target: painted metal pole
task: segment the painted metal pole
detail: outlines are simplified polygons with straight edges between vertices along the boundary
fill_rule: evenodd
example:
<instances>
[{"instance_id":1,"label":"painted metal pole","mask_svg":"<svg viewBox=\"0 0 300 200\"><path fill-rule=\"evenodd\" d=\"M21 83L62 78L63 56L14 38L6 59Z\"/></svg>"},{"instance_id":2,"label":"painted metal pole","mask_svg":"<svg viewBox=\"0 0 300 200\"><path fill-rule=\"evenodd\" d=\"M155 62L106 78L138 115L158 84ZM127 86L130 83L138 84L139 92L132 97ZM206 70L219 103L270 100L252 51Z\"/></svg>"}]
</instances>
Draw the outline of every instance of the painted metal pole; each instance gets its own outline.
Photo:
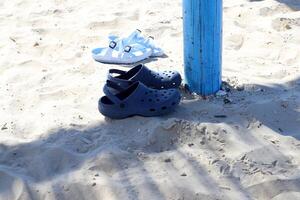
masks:
<instances>
[{"instance_id":1,"label":"painted metal pole","mask_svg":"<svg viewBox=\"0 0 300 200\"><path fill-rule=\"evenodd\" d=\"M222 0L183 0L183 24L184 32L184 52L185 80L189 90L198 94L205 95L210 95L215 93L221 88L222 64L222 11L223 13L222 4Z\"/></svg>"}]
</instances>

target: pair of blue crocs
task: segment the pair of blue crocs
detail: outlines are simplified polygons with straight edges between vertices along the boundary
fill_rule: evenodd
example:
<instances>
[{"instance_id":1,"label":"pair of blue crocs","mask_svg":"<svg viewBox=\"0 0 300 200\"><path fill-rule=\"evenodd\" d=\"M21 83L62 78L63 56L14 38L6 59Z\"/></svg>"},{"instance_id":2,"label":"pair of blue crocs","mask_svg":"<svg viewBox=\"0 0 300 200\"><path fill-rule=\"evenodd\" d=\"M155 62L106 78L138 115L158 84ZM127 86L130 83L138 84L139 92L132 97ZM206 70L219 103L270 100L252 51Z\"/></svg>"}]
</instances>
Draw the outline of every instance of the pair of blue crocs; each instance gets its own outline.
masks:
<instances>
[{"instance_id":1,"label":"pair of blue crocs","mask_svg":"<svg viewBox=\"0 0 300 200\"><path fill-rule=\"evenodd\" d=\"M136 115L148 117L164 115L173 111L180 101L181 97L178 87L180 86L182 80L180 74L175 71L154 72L141 63L128 71L124 71L115 69L110 69L108 75L107 81L103 89L106 96L104 96L99 100L98 105L99 110L103 115L113 119L120 119L130 117Z\"/></svg>"}]
</instances>

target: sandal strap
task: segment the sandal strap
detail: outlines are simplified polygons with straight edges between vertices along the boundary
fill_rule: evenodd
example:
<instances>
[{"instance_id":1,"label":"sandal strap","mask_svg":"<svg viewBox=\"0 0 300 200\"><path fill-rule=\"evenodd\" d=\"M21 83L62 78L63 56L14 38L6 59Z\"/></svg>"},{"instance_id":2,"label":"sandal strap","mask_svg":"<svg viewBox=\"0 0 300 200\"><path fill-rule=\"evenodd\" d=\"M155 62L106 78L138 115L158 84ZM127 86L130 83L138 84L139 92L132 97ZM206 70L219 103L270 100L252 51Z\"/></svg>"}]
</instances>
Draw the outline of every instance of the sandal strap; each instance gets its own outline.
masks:
<instances>
[{"instance_id":1,"label":"sandal strap","mask_svg":"<svg viewBox=\"0 0 300 200\"><path fill-rule=\"evenodd\" d=\"M107 80L106 85L108 88L111 88L118 91L119 92L121 92L127 88L122 87L121 84L119 84L110 80Z\"/></svg>"},{"instance_id":2,"label":"sandal strap","mask_svg":"<svg viewBox=\"0 0 300 200\"><path fill-rule=\"evenodd\" d=\"M126 72L122 70L114 69L110 69L109 71L109 75L112 74L117 74L122 75L126 74Z\"/></svg>"},{"instance_id":3,"label":"sandal strap","mask_svg":"<svg viewBox=\"0 0 300 200\"><path fill-rule=\"evenodd\" d=\"M106 83L103 89L103 90L105 94L113 103L117 104L121 103L121 100L115 95L111 92L108 85Z\"/></svg>"},{"instance_id":4,"label":"sandal strap","mask_svg":"<svg viewBox=\"0 0 300 200\"><path fill-rule=\"evenodd\" d=\"M117 87L122 87L122 90L126 89L123 87L127 87L133 83L134 81L127 80L114 77L115 76L112 76L113 73L122 75L126 74L126 71L124 71L116 69L110 69L108 74L106 79L110 81L110 85L114 84L119 86ZM112 85L111 87L115 89L114 87ZM117 90L119 91L119 89L116 89Z\"/></svg>"}]
</instances>

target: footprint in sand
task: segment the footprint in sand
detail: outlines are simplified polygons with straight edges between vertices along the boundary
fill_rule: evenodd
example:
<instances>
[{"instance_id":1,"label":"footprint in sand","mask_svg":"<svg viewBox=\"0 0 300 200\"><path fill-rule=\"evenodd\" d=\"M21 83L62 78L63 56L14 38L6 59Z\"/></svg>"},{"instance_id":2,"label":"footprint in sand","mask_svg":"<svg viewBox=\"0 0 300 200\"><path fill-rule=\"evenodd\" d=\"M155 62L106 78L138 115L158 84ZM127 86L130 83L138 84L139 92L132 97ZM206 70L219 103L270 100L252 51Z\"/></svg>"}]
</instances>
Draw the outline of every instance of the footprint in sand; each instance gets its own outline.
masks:
<instances>
[{"instance_id":1,"label":"footprint in sand","mask_svg":"<svg viewBox=\"0 0 300 200\"><path fill-rule=\"evenodd\" d=\"M237 50L241 49L244 43L244 36L240 34L233 34L229 36L228 36L225 41L227 44L225 45L227 49L232 49Z\"/></svg>"},{"instance_id":2,"label":"footprint in sand","mask_svg":"<svg viewBox=\"0 0 300 200\"><path fill-rule=\"evenodd\" d=\"M0 165L4 166L8 168L18 168L19 173L23 174L32 178L36 181L42 181L49 178L67 171L75 165L79 164L79 156L76 155L62 148L56 147L51 147L44 144L36 145L30 144L28 145L21 145L14 148L8 149L4 152L1 153L0 160Z\"/></svg>"},{"instance_id":3,"label":"footprint in sand","mask_svg":"<svg viewBox=\"0 0 300 200\"><path fill-rule=\"evenodd\" d=\"M154 129L147 139L149 142L145 148L146 151L154 152L158 152L165 151L176 148L180 146L188 146L192 148L196 147L203 149L209 148L214 150L219 153L223 153L224 152L223 148L226 142L226 137L227 131L218 127L209 127L209 129L207 125L195 123L188 121L173 118L164 122L159 126Z\"/></svg>"},{"instance_id":4,"label":"footprint in sand","mask_svg":"<svg viewBox=\"0 0 300 200\"><path fill-rule=\"evenodd\" d=\"M292 199L297 200L295 199L300 199L300 192L289 192L285 193L282 193L278 195L271 199L274 200L287 200Z\"/></svg>"},{"instance_id":5,"label":"footprint in sand","mask_svg":"<svg viewBox=\"0 0 300 200\"><path fill-rule=\"evenodd\" d=\"M264 147L248 152L244 154L238 159L234 163L232 169L232 174L237 177L246 176L251 177L255 174L258 174L263 177L269 177L275 175L283 174L289 171L289 172L297 170L295 165L292 164L293 158L284 155L273 146Z\"/></svg>"},{"instance_id":6,"label":"footprint in sand","mask_svg":"<svg viewBox=\"0 0 300 200\"><path fill-rule=\"evenodd\" d=\"M273 29L275 29L277 31L285 31L289 30L293 28L293 26L300 26L300 18L293 19L291 18L277 18L272 21L272 25Z\"/></svg>"},{"instance_id":7,"label":"footprint in sand","mask_svg":"<svg viewBox=\"0 0 300 200\"><path fill-rule=\"evenodd\" d=\"M134 21L138 21L140 17L140 11L138 10L134 10L136 11L126 12L118 12L114 13L114 18L110 18L112 17L106 19L105 15L104 17L103 15L103 20L99 20L90 22L87 26L90 29L102 29L104 28L113 29L116 27L124 26L124 25L128 24L127 20Z\"/></svg>"},{"instance_id":8,"label":"footprint in sand","mask_svg":"<svg viewBox=\"0 0 300 200\"><path fill-rule=\"evenodd\" d=\"M33 27L32 32L36 33L40 35L44 35L48 33L48 30L43 28L34 28Z\"/></svg>"},{"instance_id":9,"label":"footprint in sand","mask_svg":"<svg viewBox=\"0 0 300 200\"><path fill-rule=\"evenodd\" d=\"M298 49L298 45L296 44L289 44L281 49L278 57L278 61L283 64L286 65L290 66L295 64L298 63L299 59L300 51ZM283 72L282 74L281 72L281 76L284 76Z\"/></svg>"},{"instance_id":10,"label":"footprint in sand","mask_svg":"<svg viewBox=\"0 0 300 200\"><path fill-rule=\"evenodd\" d=\"M94 29L109 28L118 27L121 23L120 24L120 20L119 18L116 18L107 20L99 21L93 21L91 22L86 26L90 29Z\"/></svg>"},{"instance_id":11,"label":"footprint in sand","mask_svg":"<svg viewBox=\"0 0 300 200\"><path fill-rule=\"evenodd\" d=\"M90 161L89 164L90 165L88 169L94 173L104 173L107 175L112 176L117 173L121 171L131 165L135 165L137 160L130 154L126 152L116 150L118 151L113 151L103 152L101 153Z\"/></svg>"},{"instance_id":12,"label":"footprint in sand","mask_svg":"<svg viewBox=\"0 0 300 200\"><path fill-rule=\"evenodd\" d=\"M278 14L284 14L288 12L291 12L292 10L286 6L282 4L279 4L279 5L268 7L261 8L259 11L259 15L262 16L272 16Z\"/></svg>"},{"instance_id":13,"label":"footprint in sand","mask_svg":"<svg viewBox=\"0 0 300 200\"><path fill-rule=\"evenodd\" d=\"M300 180L299 178L297 179L290 179L284 180L280 179L271 181L269 181L255 185L248 187L247 189L255 198L259 200L268 199L283 199L281 198L275 198L284 193L286 194L292 192L299 192L300 184ZM297 199L294 195L292 199Z\"/></svg>"}]
</instances>

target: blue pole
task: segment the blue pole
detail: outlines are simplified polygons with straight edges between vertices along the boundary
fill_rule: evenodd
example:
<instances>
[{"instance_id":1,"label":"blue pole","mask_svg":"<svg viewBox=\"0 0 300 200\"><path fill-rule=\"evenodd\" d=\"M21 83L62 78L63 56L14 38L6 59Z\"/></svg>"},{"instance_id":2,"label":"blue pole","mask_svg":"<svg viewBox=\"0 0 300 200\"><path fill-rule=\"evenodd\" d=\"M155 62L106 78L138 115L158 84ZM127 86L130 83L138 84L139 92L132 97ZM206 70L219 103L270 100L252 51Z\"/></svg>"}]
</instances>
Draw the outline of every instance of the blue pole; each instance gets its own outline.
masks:
<instances>
[{"instance_id":1,"label":"blue pole","mask_svg":"<svg viewBox=\"0 0 300 200\"><path fill-rule=\"evenodd\" d=\"M185 81L190 91L203 95L210 95L215 93L221 88L222 64L222 0L183 0L183 11L184 45L184 51Z\"/></svg>"}]
</instances>

